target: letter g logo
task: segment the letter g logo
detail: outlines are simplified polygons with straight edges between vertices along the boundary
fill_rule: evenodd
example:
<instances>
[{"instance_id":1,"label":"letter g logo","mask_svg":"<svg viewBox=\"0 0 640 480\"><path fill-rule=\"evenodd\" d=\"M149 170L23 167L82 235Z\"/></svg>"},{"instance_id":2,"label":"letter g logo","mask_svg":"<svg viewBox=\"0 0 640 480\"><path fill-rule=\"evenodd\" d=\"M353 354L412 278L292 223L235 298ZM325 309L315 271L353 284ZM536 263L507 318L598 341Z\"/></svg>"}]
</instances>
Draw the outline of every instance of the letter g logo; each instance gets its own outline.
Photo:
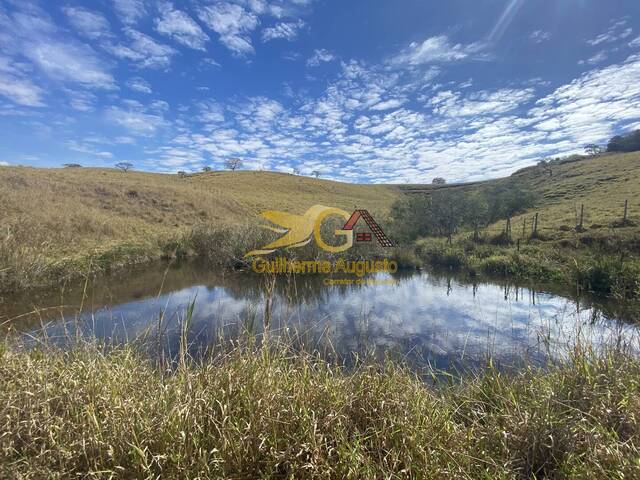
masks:
<instances>
[{"instance_id":1,"label":"letter g logo","mask_svg":"<svg viewBox=\"0 0 640 480\"><path fill-rule=\"evenodd\" d=\"M316 219L314 230L314 238L319 248L331 253L338 253L343 252L349 249L353 246L353 230L348 230L336 229L333 233L337 236L344 236L346 241L342 245L336 246L329 245L323 240L321 230L322 224L325 219L330 216L338 216L343 218L346 223L351 216L351 214L343 210L336 208L327 208L320 213Z\"/></svg>"}]
</instances>

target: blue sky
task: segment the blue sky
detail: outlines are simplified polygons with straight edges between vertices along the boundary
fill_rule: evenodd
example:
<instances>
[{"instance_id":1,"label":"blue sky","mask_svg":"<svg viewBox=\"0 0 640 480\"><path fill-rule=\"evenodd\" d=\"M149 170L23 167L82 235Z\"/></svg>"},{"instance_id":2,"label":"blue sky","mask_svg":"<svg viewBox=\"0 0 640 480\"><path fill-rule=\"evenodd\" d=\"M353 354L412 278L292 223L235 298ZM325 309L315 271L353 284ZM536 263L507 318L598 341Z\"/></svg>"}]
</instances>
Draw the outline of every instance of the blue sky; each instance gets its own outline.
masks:
<instances>
[{"instance_id":1,"label":"blue sky","mask_svg":"<svg viewBox=\"0 0 640 480\"><path fill-rule=\"evenodd\" d=\"M0 164L55 166L74 161L86 166L111 166L118 161L130 161L137 169L162 172L198 171L205 165L222 170L226 158L241 157L246 168L309 174L318 170L324 178L355 182L428 182L437 175L460 182L502 176L546 157L579 152L587 142L605 143L612 135L640 127L640 3L636 0L457 0L437 1L399 0L192 0L188 1L134 0L52 1L0 0Z\"/></svg>"}]
</instances>

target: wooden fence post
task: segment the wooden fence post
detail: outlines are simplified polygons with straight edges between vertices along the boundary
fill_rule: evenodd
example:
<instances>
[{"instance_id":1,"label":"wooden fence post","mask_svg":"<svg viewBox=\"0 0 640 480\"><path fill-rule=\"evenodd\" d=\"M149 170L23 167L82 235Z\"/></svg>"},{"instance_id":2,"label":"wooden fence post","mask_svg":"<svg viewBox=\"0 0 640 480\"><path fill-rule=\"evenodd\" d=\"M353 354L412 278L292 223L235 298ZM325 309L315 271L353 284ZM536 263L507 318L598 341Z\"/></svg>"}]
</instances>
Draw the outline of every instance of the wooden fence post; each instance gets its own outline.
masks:
<instances>
[{"instance_id":1,"label":"wooden fence post","mask_svg":"<svg viewBox=\"0 0 640 480\"><path fill-rule=\"evenodd\" d=\"M579 227L578 225L579 230L583 230L584 212L584 204L581 204L581 209L580 216Z\"/></svg>"},{"instance_id":2,"label":"wooden fence post","mask_svg":"<svg viewBox=\"0 0 640 480\"><path fill-rule=\"evenodd\" d=\"M625 202L624 210L623 223L624 224L626 225L628 220L628 199L626 199Z\"/></svg>"}]
</instances>

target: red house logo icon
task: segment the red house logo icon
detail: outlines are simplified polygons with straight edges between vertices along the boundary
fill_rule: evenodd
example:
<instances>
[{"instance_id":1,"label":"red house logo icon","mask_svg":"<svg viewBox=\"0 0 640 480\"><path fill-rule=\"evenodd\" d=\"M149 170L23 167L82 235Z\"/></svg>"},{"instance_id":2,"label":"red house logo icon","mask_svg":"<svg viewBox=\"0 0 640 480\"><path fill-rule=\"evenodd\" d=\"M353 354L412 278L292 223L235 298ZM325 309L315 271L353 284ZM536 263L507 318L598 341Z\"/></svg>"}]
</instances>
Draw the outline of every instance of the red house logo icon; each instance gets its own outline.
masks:
<instances>
[{"instance_id":1,"label":"red house logo icon","mask_svg":"<svg viewBox=\"0 0 640 480\"><path fill-rule=\"evenodd\" d=\"M379 243L382 247L389 248L394 246L393 242L389 239L381 227L377 223L367 210L355 210L343 227L343 230L352 231L361 219L363 219ZM372 242L372 234L368 232L356 232L355 239L358 242Z\"/></svg>"}]
</instances>

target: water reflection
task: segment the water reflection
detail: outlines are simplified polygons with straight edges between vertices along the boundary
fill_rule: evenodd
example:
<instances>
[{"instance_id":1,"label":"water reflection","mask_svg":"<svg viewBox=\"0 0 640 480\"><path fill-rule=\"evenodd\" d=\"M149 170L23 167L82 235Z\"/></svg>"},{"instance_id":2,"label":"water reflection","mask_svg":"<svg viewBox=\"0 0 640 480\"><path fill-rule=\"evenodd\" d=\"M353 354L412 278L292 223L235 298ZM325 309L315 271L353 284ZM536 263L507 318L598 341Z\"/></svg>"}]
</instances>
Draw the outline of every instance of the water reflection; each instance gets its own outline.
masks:
<instances>
[{"instance_id":1,"label":"water reflection","mask_svg":"<svg viewBox=\"0 0 640 480\"><path fill-rule=\"evenodd\" d=\"M415 365L429 364L444 369L477 364L490 355L497 362L512 366L525 362L542 363L547 358L562 355L578 338L596 348L622 341L636 349L636 327L610 318L605 305L593 305L589 299L578 300L558 293L542 293L531 289L491 283L478 283L433 273L396 274L393 285L343 286L326 287L319 276L280 277L273 285L263 277L240 273L219 274L194 264L186 264L168 270L162 265L136 272L127 277L94 283L85 291L84 285L73 286L62 293L10 299L0 312L15 329L32 334L43 326L53 341L64 342L77 331L117 343L145 335L157 336L158 324L162 325L162 349L169 355L177 353L181 327L189 302L196 300L194 315L188 329L188 339L194 353L219 342L221 338L232 339L247 329L259 335L263 332L265 319L269 319L271 336L285 335L306 346L346 360L354 353L370 352L376 355L396 355ZM32 309L65 305L24 315Z\"/></svg>"}]
</instances>

